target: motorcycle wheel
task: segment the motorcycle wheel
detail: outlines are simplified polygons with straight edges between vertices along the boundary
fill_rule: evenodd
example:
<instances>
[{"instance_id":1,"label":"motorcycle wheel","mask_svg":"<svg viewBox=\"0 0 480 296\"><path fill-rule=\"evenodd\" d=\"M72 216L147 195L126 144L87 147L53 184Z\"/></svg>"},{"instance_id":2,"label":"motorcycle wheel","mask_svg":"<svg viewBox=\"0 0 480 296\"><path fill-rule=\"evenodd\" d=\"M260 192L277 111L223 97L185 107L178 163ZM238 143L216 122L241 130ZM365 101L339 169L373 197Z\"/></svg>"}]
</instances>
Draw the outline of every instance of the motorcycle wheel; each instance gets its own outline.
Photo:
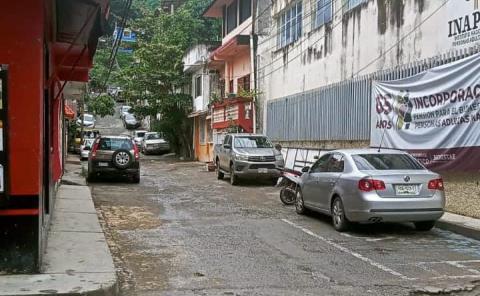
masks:
<instances>
[{"instance_id":1,"label":"motorcycle wheel","mask_svg":"<svg viewBox=\"0 0 480 296\"><path fill-rule=\"evenodd\" d=\"M290 193L286 188L282 188L280 192L280 200L281 200L283 204L288 205L293 205L295 202L295 196Z\"/></svg>"}]
</instances>

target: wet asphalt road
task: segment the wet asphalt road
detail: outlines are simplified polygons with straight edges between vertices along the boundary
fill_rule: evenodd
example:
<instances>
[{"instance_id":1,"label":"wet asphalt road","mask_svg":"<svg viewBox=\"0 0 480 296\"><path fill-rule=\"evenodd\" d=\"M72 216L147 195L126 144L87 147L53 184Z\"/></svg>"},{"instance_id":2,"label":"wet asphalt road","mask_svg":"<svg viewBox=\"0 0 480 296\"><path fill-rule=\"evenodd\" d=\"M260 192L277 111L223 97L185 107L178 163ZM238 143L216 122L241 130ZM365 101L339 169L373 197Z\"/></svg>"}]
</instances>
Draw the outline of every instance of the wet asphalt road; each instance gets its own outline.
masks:
<instances>
[{"instance_id":1,"label":"wet asphalt road","mask_svg":"<svg viewBox=\"0 0 480 296\"><path fill-rule=\"evenodd\" d=\"M217 180L214 174L196 162L179 162L168 155L142 157L140 184L131 184L124 180L105 180L91 184L94 200L118 269L122 295L422 295L442 289L454 295L476 295L480 293L476 288L480 275L480 242L437 229L429 232L416 232L411 225L389 224L356 226L351 232L341 234L333 230L329 218L321 215L298 216L292 207L283 206L278 197L279 189L266 184L246 183L233 187L225 180ZM98 124L106 131L123 132L117 117L99 120Z\"/></svg>"}]
</instances>

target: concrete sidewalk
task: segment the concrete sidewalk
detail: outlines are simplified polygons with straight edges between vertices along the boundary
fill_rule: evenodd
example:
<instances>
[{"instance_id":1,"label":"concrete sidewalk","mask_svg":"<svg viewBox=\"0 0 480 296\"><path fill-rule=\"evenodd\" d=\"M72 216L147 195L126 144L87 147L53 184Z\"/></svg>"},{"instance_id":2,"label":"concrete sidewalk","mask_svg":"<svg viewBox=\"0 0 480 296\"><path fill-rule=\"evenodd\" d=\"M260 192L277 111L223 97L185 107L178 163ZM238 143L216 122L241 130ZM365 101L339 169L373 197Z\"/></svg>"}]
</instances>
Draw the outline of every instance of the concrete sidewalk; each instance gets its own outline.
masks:
<instances>
[{"instance_id":1,"label":"concrete sidewalk","mask_svg":"<svg viewBox=\"0 0 480 296\"><path fill-rule=\"evenodd\" d=\"M62 185L57 194L57 198L48 238L47 247L41 274L29 275L10 275L0 276L0 295L45 295L49 294L64 295L116 295L118 291L116 274L112 258L96 213L89 188L85 186Z\"/></svg>"},{"instance_id":2,"label":"concrete sidewalk","mask_svg":"<svg viewBox=\"0 0 480 296\"><path fill-rule=\"evenodd\" d=\"M435 227L446 230L460 234L464 236L478 240L480 240L480 219L472 218L464 216L446 212L439 221L438 220Z\"/></svg>"}]
</instances>

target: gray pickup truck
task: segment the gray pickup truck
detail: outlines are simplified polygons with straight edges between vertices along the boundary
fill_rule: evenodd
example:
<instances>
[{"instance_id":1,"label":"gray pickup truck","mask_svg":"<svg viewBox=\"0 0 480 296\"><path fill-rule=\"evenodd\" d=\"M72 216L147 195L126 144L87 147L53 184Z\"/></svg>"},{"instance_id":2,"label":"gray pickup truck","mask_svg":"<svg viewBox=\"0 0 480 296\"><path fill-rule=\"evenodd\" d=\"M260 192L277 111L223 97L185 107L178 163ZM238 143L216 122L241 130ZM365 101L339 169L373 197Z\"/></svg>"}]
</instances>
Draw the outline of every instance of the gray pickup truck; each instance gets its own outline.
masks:
<instances>
[{"instance_id":1,"label":"gray pickup truck","mask_svg":"<svg viewBox=\"0 0 480 296\"><path fill-rule=\"evenodd\" d=\"M225 174L230 174L230 183L234 185L238 184L238 178L270 179L275 185L285 164L283 157L280 151L275 148L266 136L254 134L227 134L222 144L215 145L214 152L214 156L216 167L217 179L223 179Z\"/></svg>"}]
</instances>

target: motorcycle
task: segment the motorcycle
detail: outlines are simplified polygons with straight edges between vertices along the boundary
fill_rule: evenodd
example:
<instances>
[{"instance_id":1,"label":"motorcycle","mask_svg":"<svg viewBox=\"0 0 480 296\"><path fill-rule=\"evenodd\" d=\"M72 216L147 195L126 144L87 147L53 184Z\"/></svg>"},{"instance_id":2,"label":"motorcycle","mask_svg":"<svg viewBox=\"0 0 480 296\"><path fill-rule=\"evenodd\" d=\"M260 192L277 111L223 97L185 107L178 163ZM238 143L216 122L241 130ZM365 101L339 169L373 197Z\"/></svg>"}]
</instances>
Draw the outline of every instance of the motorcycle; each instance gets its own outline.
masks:
<instances>
[{"instance_id":1,"label":"motorcycle","mask_svg":"<svg viewBox=\"0 0 480 296\"><path fill-rule=\"evenodd\" d=\"M280 200L286 205L291 205L295 203L296 197L296 193L300 180L302 172L290 171L283 171L277 186L282 186L280 193Z\"/></svg>"}]
</instances>

